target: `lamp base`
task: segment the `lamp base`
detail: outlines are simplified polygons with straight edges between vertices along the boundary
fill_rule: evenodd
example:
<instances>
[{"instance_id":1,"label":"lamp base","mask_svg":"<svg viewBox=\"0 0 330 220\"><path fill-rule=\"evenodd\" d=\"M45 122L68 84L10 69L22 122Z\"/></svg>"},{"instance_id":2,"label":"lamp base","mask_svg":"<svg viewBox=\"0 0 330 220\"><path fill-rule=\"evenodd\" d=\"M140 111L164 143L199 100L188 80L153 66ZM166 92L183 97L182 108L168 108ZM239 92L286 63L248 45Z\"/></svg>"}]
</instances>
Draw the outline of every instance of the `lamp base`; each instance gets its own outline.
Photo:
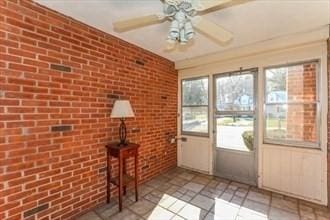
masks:
<instances>
[{"instance_id":1,"label":"lamp base","mask_svg":"<svg viewBox=\"0 0 330 220\"><path fill-rule=\"evenodd\" d=\"M119 129L119 135L120 141L118 145L125 145L123 146L127 145L126 137L127 135L126 124L125 126L124 118L121 118L121 123Z\"/></svg>"}]
</instances>

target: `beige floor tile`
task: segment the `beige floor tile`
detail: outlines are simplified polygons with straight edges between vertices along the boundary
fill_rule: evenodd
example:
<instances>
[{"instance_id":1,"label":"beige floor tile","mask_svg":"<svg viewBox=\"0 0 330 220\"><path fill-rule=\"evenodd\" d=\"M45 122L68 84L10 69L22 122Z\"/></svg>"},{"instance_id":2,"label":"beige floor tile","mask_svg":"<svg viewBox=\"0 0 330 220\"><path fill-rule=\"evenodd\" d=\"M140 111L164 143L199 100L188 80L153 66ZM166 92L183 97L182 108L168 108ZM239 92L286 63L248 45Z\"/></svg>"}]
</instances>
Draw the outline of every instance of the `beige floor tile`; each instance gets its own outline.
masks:
<instances>
[{"instance_id":1,"label":"beige floor tile","mask_svg":"<svg viewBox=\"0 0 330 220\"><path fill-rule=\"evenodd\" d=\"M270 207L267 205L266 204L247 199L243 202L242 208L246 208L262 214L267 215L267 214L269 211Z\"/></svg>"},{"instance_id":2,"label":"beige floor tile","mask_svg":"<svg viewBox=\"0 0 330 220\"><path fill-rule=\"evenodd\" d=\"M300 216L300 220L317 220L316 217L317 216Z\"/></svg>"},{"instance_id":3,"label":"beige floor tile","mask_svg":"<svg viewBox=\"0 0 330 220\"><path fill-rule=\"evenodd\" d=\"M178 215L176 215L170 220L185 220L185 219Z\"/></svg>"},{"instance_id":4,"label":"beige floor tile","mask_svg":"<svg viewBox=\"0 0 330 220\"><path fill-rule=\"evenodd\" d=\"M293 220L297 219L306 220L330 220L330 210L326 207L303 201L287 196L259 189L255 187L215 177L200 174L179 168L175 168L164 173L139 186L140 201L135 202L134 191L130 189L124 198L123 207L123 211L119 213L117 197L113 197L112 203L101 206L79 218L79 220L125 220L154 219L201 220L205 217L206 220L215 220L219 219L226 220Z\"/></svg>"},{"instance_id":5,"label":"beige floor tile","mask_svg":"<svg viewBox=\"0 0 330 220\"><path fill-rule=\"evenodd\" d=\"M204 185L204 186L208 184L211 180L211 178L206 176L198 176L194 177L191 181L196 183Z\"/></svg>"},{"instance_id":6,"label":"beige floor tile","mask_svg":"<svg viewBox=\"0 0 330 220\"><path fill-rule=\"evenodd\" d=\"M150 193L146 195L145 194L144 199L145 199L154 203L157 204L161 201L161 195L160 197L152 194Z\"/></svg>"},{"instance_id":7,"label":"beige floor tile","mask_svg":"<svg viewBox=\"0 0 330 220\"><path fill-rule=\"evenodd\" d=\"M316 219L319 220L330 220L330 218L329 217L316 215Z\"/></svg>"},{"instance_id":8,"label":"beige floor tile","mask_svg":"<svg viewBox=\"0 0 330 220\"><path fill-rule=\"evenodd\" d=\"M219 199L215 199L215 203L214 207L211 211L217 219L234 219L237 217L240 207L240 206L233 204L224 200Z\"/></svg>"},{"instance_id":9,"label":"beige floor tile","mask_svg":"<svg viewBox=\"0 0 330 220\"><path fill-rule=\"evenodd\" d=\"M186 180L190 181L191 180L195 177L195 174L190 173L186 172L182 173L177 176L179 177Z\"/></svg>"},{"instance_id":10,"label":"beige floor tile","mask_svg":"<svg viewBox=\"0 0 330 220\"><path fill-rule=\"evenodd\" d=\"M315 209L322 209L327 208L323 206L318 204L303 200L299 200L299 205L301 206L305 206Z\"/></svg>"},{"instance_id":11,"label":"beige floor tile","mask_svg":"<svg viewBox=\"0 0 330 220\"><path fill-rule=\"evenodd\" d=\"M204 187L204 185L192 182L188 182L190 183L185 184L183 187L187 189L197 193L201 191Z\"/></svg>"},{"instance_id":12,"label":"beige floor tile","mask_svg":"<svg viewBox=\"0 0 330 220\"><path fill-rule=\"evenodd\" d=\"M127 207L135 213L141 216L145 215L147 213L153 209L156 205L154 203L150 202L149 201L145 199L142 199L137 202L133 204L129 207Z\"/></svg>"},{"instance_id":13,"label":"beige floor tile","mask_svg":"<svg viewBox=\"0 0 330 220\"><path fill-rule=\"evenodd\" d=\"M173 212L174 213L178 213L186 204L187 206L187 202L186 202L182 200L178 200L167 209Z\"/></svg>"},{"instance_id":14,"label":"beige floor tile","mask_svg":"<svg viewBox=\"0 0 330 220\"><path fill-rule=\"evenodd\" d=\"M149 193L153 190L154 190L154 188L144 184L144 185L139 186L138 189L138 193L139 199L145 196L145 195ZM135 201L135 192L133 192L129 197L129 198L131 201Z\"/></svg>"},{"instance_id":15,"label":"beige floor tile","mask_svg":"<svg viewBox=\"0 0 330 220\"><path fill-rule=\"evenodd\" d=\"M237 188L242 188L247 190L251 187L248 185L243 183L235 182L231 182L230 185L233 185L239 187Z\"/></svg>"},{"instance_id":16,"label":"beige floor tile","mask_svg":"<svg viewBox=\"0 0 330 220\"><path fill-rule=\"evenodd\" d=\"M83 215L76 219L79 220L102 220L95 212L91 211Z\"/></svg>"},{"instance_id":17,"label":"beige floor tile","mask_svg":"<svg viewBox=\"0 0 330 220\"><path fill-rule=\"evenodd\" d=\"M273 207L270 208L269 219L274 220L299 220L299 216L298 215L291 212L290 212L280 209Z\"/></svg>"},{"instance_id":18,"label":"beige floor tile","mask_svg":"<svg viewBox=\"0 0 330 220\"><path fill-rule=\"evenodd\" d=\"M244 219L253 220L266 220L268 219L268 215L269 207L270 206L250 200L249 200L248 199L244 201L244 203L240 209L238 215Z\"/></svg>"},{"instance_id":19,"label":"beige floor tile","mask_svg":"<svg viewBox=\"0 0 330 220\"><path fill-rule=\"evenodd\" d=\"M189 190L183 187L181 187L178 189L178 193L179 191L180 193L184 194Z\"/></svg>"},{"instance_id":20,"label":"beige floor tile","mask_svg":"<svg viewBox=\"0 0 330 220\"><path fill-rule=\"evenodd\" d=\"M105 204L101 206L100 206L97 208L95 210L96 213L103 218L109 217L110 216L118 212L119 210L118 203L116 201L112 200L111 201L109 204Z\"/></svg>"},{"instance_id":21,"label":"beige floor tile","mask_svg":"<svg viewBox=\"0 0 330 220\"><path fill-rule=\"evenodd\" d=\"M316 215L321 217L321 216L329 219L330 220L330 209L327 208L325 207L321 209L316 209L315 211Z\"/></svg>"},{"instance_id":22,"label":"beige floor tile","mask_svg":"<svg viewBox=\"0 0 330 220\"><path fill-rule=\"evenodd\" d=\"M245 198L244 197L234 196L233 197L230 201L230 203L231 203L241 206L242 205Z\"/></svg>"},{"instance_id":23,"label":"beige floor tile","mask_svg":"<svg viewBox=\"0 0 330 220\"><path fill-rule=\"evenodd\" d=\"M307 212L314 212L314 208L308 205L303 204L299 204L298 208L299 206L299 211L302 212L302 211Z\"/></svg>"},{"instance_id":24,"label":"beige floor tile","mask_svg":"<svg viewBox=\"0 0 330 220\"><path fill-rule=\"evenodd\" d=\"M214 177L213 179L217 180L217 181L229 184L231 181L227 179L219 177Z\"/></svg>"},{"instance_id":25,"label":"beige floor tile","mask_svg":"<svg viewBox=\"0 0 330 220\"><path fill-rule=\"evenodd\" d=\"M141 186L139 186L138 190L139 194L141 194L143 196L149 193L153 190L154 190L154 188L149 186L145 184Z\"/></svg>"},{"instance_id":26,"label":"beige floor tile","mask_svg":"<svg viewBox=\"0 0 330 220\"><path fill-rule=\"evenodd\" d=\"M117 203L116 205L108 208L102 211L97 211L97 213L101 216L103 217L101 218L107 218L119 212L119 207Z\"/></svg>"},{"instance_id":27,"label":"beige floor tile","mask_svg":"<svg viewBox=\"0 0 330 220\"><path fill-rule=\"evenodd\" d=\"M225 193L234 195L235 194L235 190L231 189L229 187L223 192Z\"/></svg>"},{"instance_id":28,"label":"beige floor tile","mask_svg":"<svg viewBox=\"0 0 330 220\"><path fill-rule=\"evenodd\" d=\"M177 191L171 195L176 198L181 198L184 194L181 193Z\"/></svg>"},{"instance_id":29,"label":"beige floor tile","mask_svg":"<svg viewBox=\"0 0 330 220\"><path fill-rule=\"evenodd\" d=\"M236 191L238 188L238 186L234 185L232 183L228 185L227 190L229 189L230 190Z\"/></svg>"},{"instance_id":30,"label":"beige floor tile","mask_svg":"<svg viewBox=\"0 0 330 220\"><path fill-rule=\"evenodd\" d=\"M145 183L145 184L149 186L157 189L158 187L162 185L162 181L155 179L151 179L151 180Z\"/></svg>"},{"instance_id":31,"label":"beige floor tile","mask_svg":"<svg viewBox=\"0 0 330 220\"><path fill-rule=\"evenodd\" d=\"M296 201L292 200L288 200L283 198L273 197L271 202L271 206L277 208L278 208L298 214L298 205Z\"/></svg>"},{"instance_id":32,"label":"beige floor tile","mask_svg":"<svg viewBox=\"0 0 330 220\"><path fill-rule=\"evenodd\" d=\"M236 220L264 220L268 220L268 217L264 215L259 215L261 214L251 211L247 211L245 212L239 213L238 218ZM276 219L279 220L281 219Z\"/></svg>"},{"instance_id":33,"label":"beige floor tile","mask_svg":"<svg viewBox=\"0 0 330 220\"><path fill-rule=\"evenodd\" d=\"M248 199L268 205L270 204L270 195L254 191L249 191L247 197Z\"/></svg>"},{"instance_id":34,"label":"beige floor tile","mask_svg":"<svg viewBox=\"0 0 330 220\"><path fill-rule=\"evenodd\" d=\"M152 179L154 180L162 182L160 183L165 183L170 181L171 180L167 177L163 175L158 175L160 176L156 176L155 178Z\"/></svg>"},{"instance_id":35,"label":"beige floor tile","mask_svg":"<svg viewBox=\"0 0 330 220\"><path fill-rule=\"evenodd\" d=\"M151 192L149 193L157 197L162 197L165 193L160 191L156 189Z\"/></svg>"},{"instance_id":36,"label":"beige floor tile","mask_svg":"<svg viewBox=\"0 0 330 220\"><path fill-rule=\"evenodd\" d=\"M187 195L191 197L193 197L197 195L197 193L193 191L190 190L186 190L188 191L184 194Z\"/></svg>"},{"instance_id":37,"label":"beige floor tile","mask_svg":"<svg viewBox=\"0 0 330 220\"><path fill-rule=\"evenodd\" d=\"M219 198L221 199L229 202L233 197L235 195L228 193L223 193Z\"/></svg>"},{"instance_id":38,"label":"beige floor tile","mask_svg":"<svg viewBox=\"0 0 330 220\"><path fill-rule=\"evenodd\" d=\"M187 202L191 201L193 197L192 197L188 195L184 195L179 199L186 202Z\"/></svg>"},{"instance_id":39,"label":"beige floor tile","mask_svg":"<svg viewBox=\"0 0 330 220\"><path fill-rule=\"evenodd\" d=\"M163 174L163 176L169 179L172 179L178 176L179 173L178 172L174 170L171 170Z\"/></svg>"},{"instance_id":40,"label":"beige floor tile","mask_svg":"<svg viewBox=\"0 0 330 220\"><path fill-rule=\"evenodd\" d=\"M168 183L178 186L180 186L180 187L184 185L188 182L188 180L178 177L177 177L173 179Z\"/></svg>"},{"instance_id":41,"label":"beige floor tile","mask_svg":"<svg viewBox=\"0 0 330 220\"><path fill-rule=\"evenodd\" d=\"M314 212L312 212L304 210L300 210L300 213L301 219L308 220L315 220L316 218L316 216Z\"/></svg>"},{"instance_id":42,"label":"beige floor tile","mask_svg":"<svg viewBox=\"0 0 330 220\"><path fill-rule=\"evenodd\" d=\"M211 199L205 196L201 195L197 195L197 196L193 198L190 202L192 204L204 209L204 210L208 210L207 211L211 209L211 208L214 204L214 199Z\"/></svg>"},{"instance_id":43,"label":"beige floor tile","mask_svg":"<svg viewBox=\"0 0 330 220\"><path fill-rule=\"evenodd\" d=\"M168 208L169 207L177 201L178 199L170 195L165 194L164 196L163 194L163 196L159 202L158 205L164 208Z\"/></svg>"},{"instance_id":44,"label":"beige floor tile","mask_svg":"<svg viewBox=\"0 0 330 220\"><path fill-rule=\"evenodd\" d=\"M189 204L188 204L182 208L179 212L178 215L186 219L193 220L197 220L202 219L206 216L207 212L204 210L196 206Z\"/></svg>"},{"instance_id":45,"label":"beige floor tile","mask_svg":"<svg viewBox=\"0 0 330 220\"><path fill-rule=\"evenodd\" d=\"M248 193L248 189L243 188L239 188L235 193L236 196L245 197Z\"/></svg>"},{"instance_id":46,"label":"beige floor tile","mask_svg":"<svg viewBox=\"0 0 330 220\"><path fill-rule=\"evenodd\" d=\"M212 179L207 185L207 187L213 188L217 188L216 187L219 183L219 181Z\"/></svg>"},{"instance_id":47,"label":"beige floor tile","mask_svg":"<svg viewBox=\"0 0 330 220\"><path fill-rule=\"evenodd\" d=\"M175 214L159 206L156 206L151 212L144 216L145 219L150 220L169 220L173 218Z\"/></svg>"},{"instance_id":48,"label":"beige floor tile","mask_svg":"<svg viewBox=\"0 0 330 220\"><path fill-rule=\"evenodd\" d=\"M143 218L137 215L131 211L127 209L123 209L122 211L108 218L107 220L143 220Z\"/></svg>"},{"instance_id":49,"label":"beige floor tile","mask_svg":"<svg viewBox=\"0 0 330 220\"><path fill-rule=\"evenodd\" d=\"M252 214L248 216L240 216L239 214L235 220L269 220L269 218L267 217L260 216L258 215L254 215ZM278 220L280 220L279 218Z\"/></svg>"},{"instance_id":50,"label":"beige floor tile","mask_svg":"<svg viewBox=\"0 0 330 220\"><path fill-rule=\"evenodd\" d=\"M204 188L200 193L200 194L208 197L213 199L215 198L217 198L224 192L216 189L210 188L206 189Z\"/></svg>"},{"instance_id":51,"label":"beige floor tile","mask_svg":"<svg viewBox=\"0 0 330 220\"><path fill-rule=\"evenodd\" d=\"M159 189L157 190L164 192L173 186L171 185L173 184L170 184L166 182L167 183L164 183L156 189Z\"/></svg>"},{"instance_id":52,"label":"beige floor tile","mask_svg":"<svg viewBox=\"0 0 330 220\"><path fill-rule=\"evenodd\" d=\"M228 183L221 182L217 185L216 189L218 190L225 191L228 186Z\"/></svg>"},{"instance_id":53,"label":"beige floor tile","mask_svg":"<svg viewBox=\"0 0 330 220\"><path fill-rule=\"evenodd\" d=\"M214 214L210 212L206 215L206 216L204 220L216 220Z\"/></svg>"},{"instance_id":54,"label":"beige floor tile","mask_svg":"<svg viewBox=\"0 0 330 220\"><path fill-rule=\"evenodd\" d=\"M223 218L222 216L215 216L214 213L210 213L212 212L208 213L204 220L237 220L237 217L230 218L230 217Z\"/></svg>"},{"instance_id":55,"label":"beige floor tile","mask_svg":"<svg viewBox=\"0 0 330 220\"><path fill-rule=\"evenodd\" d=\"M259 213L254 213L256 212L247 211L249 212L245 212L239 213L238 218L236 220L240 219L241 220L266 220L270 219L268 217L264 215L260 215ZM281 219L276 219L279 220Z\"/></svg>"},{"instance_id":56,"label":"beige floor tile","mask_svg":"<svg viewBox=\"0 0 330 220\"><path fill-rule=\"evenodd\" d=\"M180 187L175 185L173 185L164 192L167 194L172 195L179 190Z\"/></svg>"}]
</instances>

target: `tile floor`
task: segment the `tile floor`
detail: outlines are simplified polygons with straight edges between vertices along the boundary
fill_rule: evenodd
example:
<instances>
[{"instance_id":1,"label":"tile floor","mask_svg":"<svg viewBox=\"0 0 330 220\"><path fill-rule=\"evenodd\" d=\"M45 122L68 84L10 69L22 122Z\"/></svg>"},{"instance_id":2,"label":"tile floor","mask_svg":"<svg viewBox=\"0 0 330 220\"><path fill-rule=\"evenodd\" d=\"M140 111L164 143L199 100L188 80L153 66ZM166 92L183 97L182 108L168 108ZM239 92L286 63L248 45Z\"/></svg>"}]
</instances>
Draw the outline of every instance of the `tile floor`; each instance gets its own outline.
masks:
<instances>
[{"instance_id":1,"label":"tile floor","mask_svg":"<svg viewBox=\"0 0 330 220\"><path fill-rule=\"evenodd\" d=\"M205 175L179 168L174 168L163 174L158 176L147 182L139 186L140 197L138 202L134 202L134 192L129 192L125 197L123 205L124 207L122 212L118 213L118 205L115 200L110 203L99 207L78 218L80 220L141 220L145 219L158 220L180 220L182 219L195 220L203 219L208 220L215 220L219 219L228 220L293 220L297 219L306 220L323 220L330 219L330 210L325 207L267 191L258 189L251 186L211 176Z\"/></svg>"}]
</instances>

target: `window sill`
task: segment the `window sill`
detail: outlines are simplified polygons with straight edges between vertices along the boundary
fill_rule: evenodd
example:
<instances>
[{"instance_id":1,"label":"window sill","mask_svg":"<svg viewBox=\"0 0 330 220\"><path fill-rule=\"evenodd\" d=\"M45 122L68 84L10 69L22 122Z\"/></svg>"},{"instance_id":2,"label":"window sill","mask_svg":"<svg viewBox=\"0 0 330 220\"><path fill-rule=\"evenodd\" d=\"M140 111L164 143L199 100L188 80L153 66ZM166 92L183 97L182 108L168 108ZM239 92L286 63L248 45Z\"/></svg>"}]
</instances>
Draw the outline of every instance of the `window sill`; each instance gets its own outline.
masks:
<instances>
[{"instance_id":1,"label":"window sill","mask_svg":"<svg viewBox=\"0 0 330 220\"><path fill-rule=\"evenodd\" d=\"M263 143L263 145L273 146L273 147L290 148L305 150L304 149L308 150L321 151L322 151L322 149L320 145L315 143L316 144L309 145L305 145L292 143L288 143L274 142L265 140Z\"/></svg>"}]
</instances>

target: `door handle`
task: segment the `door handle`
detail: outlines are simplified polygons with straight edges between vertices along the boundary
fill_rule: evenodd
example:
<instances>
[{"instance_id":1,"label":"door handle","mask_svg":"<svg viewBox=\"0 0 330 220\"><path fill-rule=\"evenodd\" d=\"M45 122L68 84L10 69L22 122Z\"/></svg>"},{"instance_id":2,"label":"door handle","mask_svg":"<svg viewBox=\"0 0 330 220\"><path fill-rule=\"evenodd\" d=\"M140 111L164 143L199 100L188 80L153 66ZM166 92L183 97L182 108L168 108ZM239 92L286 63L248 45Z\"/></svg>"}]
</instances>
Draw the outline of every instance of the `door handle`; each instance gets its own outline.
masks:
<instances>
[{"instance_id":1,"label":"door handle","mask_svg":"<svg viewBox=\"0 0 330 220\"><path fill-rule=\"evenodd\" d=\"M187 142L187 137L180 137L179 139L183 142Z\"/></svg>"}]
</instances>

